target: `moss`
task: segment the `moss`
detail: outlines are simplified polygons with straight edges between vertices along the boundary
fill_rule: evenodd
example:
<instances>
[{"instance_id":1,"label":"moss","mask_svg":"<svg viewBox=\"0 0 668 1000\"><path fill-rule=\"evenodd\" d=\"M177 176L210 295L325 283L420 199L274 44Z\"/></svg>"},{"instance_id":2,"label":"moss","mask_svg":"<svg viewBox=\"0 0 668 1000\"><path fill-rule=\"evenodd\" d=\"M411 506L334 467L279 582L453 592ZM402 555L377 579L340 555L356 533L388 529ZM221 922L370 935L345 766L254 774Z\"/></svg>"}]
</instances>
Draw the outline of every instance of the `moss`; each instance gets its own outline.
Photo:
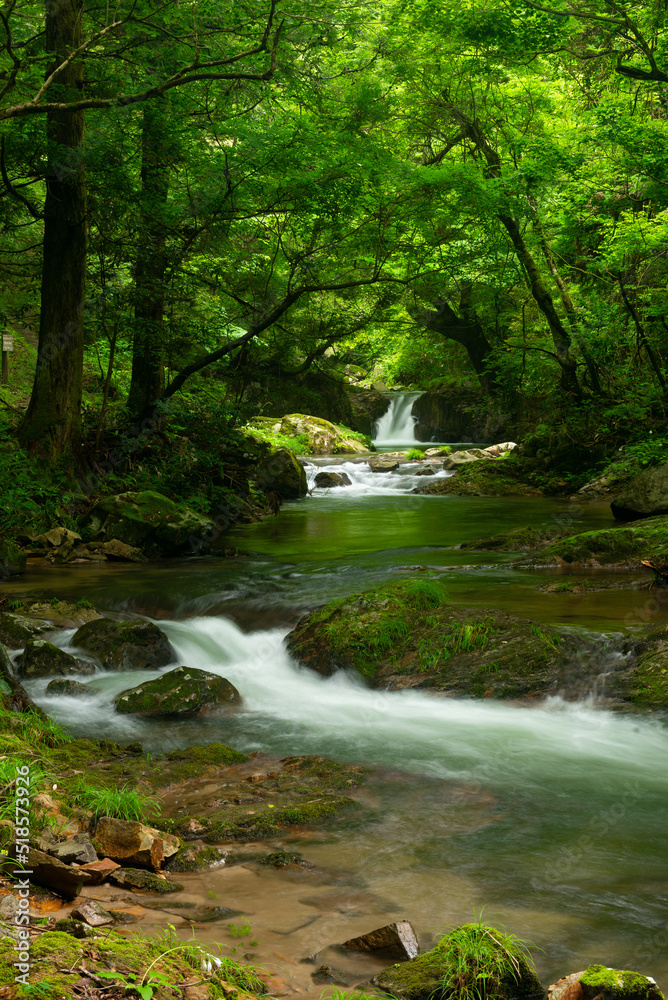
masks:
<instances>
[{"instance_id":1,"label":"moss","mask_svg":"<svg viewBox=\"0 0 668 1000\"><path fill-rule=\"evenodd\" d=\"M544 693L554 685L567 643L559 633L505 613L463 608L448 604L446 590L436 581L409 580L332 602L304 619L288 637L288 649L298 661L328 677L338 669L354 670L376 687L429 686L455 694L507 698Z\"/></svg>"},{"instance_id":2,"label":"moss","mask_svg":"<svg viewBox=\"0 0 668 1000\"><path fill-rule=\"evenodd\" d=\"M568 532L562 529L554 528L538 528L527 526L521 526L493 536L462 543L458 548L485 551L512 552L530 551L546 547L557 538L566 536Z\"/></svg>"},{"instance_id":3,"label":"moss","mask_svg":"<svg viewBox=\"0 0 668 1000\"><path fill-rule=\"evenodd\" d=\"M219 850L209 847L186 847L182 848L172 857L168 860L164 867L166 871L180 873L198 871L211 866L218 865L224 861L224 857Z\"/></svg>"},{"instance_id":4,"label":"moss","mask_svg":"<svg viewBox=\"0 0 668 1000\"><path fill-rule=\"evenodd\" d=\"M541 494L541 489L531 481L529 469L511 455L503 461L485 459L464 464L458 468L453 476L425 484L414 489L413 493L431 495L494 496L520 496Z\"/></svg>"},{"instance_id":5,"label":"moss","mask_svg":"<svg viewBox=\"0 0 668 1000\"><path fill-rule=\"evenodd\" d=\"M301 804L284 806L272 809L268 807L239 818L235 821L228 819L218 823L213 816L213 821L204 838L209 843L230 839L243 840L253 840L280 835L289 827L319 824L334 819L343 812L360 807L354 800L346 797L331 797Z\"/></svg>"},{"instance_id":6,"label":"moss","mask_svg":"<svg viewBox=\"0 0 668 1000\"><path fill-rule=\"evenodd\" d=\"M125 888L159 894L169 894L182 891L184 886L161 877L153 873L142 869L126 868L119 868L111 872L108 877L110 882Z\"/></svg>"},{"instance_id":7,"label":"moss","mask_svg":"<svg viewBox=\"0 0 668 1000\"><path fill-rule=\"evenodd\" d=\"M643 519L630 525L608 529L586 532L562 539L550 545L541 552L539 557L528 557L515 563L516 566L549 566L553 565L594 566L611 566L623 568L640 568L643 559L650 559L655 562L665 562L668 557L668 516Z\"/></svg>"},{"instance_id":8,"label":"moss","mask_svg":"<svg viewBox=\"0 0 668 1000\"><path fill-rule=\"evenodd\" d=\"M2 612L0 616L0 643L13 650L23 648L27 642L43 632L49 627L42 622L38 622L24 615Z\"/></svg>"},{"instance_id":9,"label":"moss","mask_svg":"<svg viewBox=\"0 0 668 1000\"><path fill-rule=\"evenodd\" d=\"M589 994L602 996L607 1000L643 1000L643 998L655 998L661 1000L662 995L655 983L650 980L644 975L627 970L621 971L606 967L602 965L595 964L590 966L579 979L579 983L585 988L585 995Z\"/></svg>"}]
</instances>

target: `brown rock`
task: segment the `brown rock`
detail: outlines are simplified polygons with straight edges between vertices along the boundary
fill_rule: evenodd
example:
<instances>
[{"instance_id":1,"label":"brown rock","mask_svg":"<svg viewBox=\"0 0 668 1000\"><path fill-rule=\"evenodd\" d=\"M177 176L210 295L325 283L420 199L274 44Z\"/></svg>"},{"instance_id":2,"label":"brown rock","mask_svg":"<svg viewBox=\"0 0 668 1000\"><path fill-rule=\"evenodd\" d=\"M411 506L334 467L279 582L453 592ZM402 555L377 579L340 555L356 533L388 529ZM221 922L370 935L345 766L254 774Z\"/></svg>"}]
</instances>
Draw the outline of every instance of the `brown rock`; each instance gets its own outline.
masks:
<instances>
[{"instance_id":1,"label":"brown rock","mask_svg":"<svg viewBox=\"0 0 668 1000\"><path fill-rule=\"evenodd\" d=\"M94 845L98 854L131 866L139 866L158 872L165 860L177 852L179 847L179 840L171 835L146 826L138 822L121 820L102 816L97 825L94 837Z\"/></svg>"},{"instance_id":2,"label":"brown rock","mask_svg":"<svg viewBox=\"0 0 668 1000\"><path fill-rule=\"evenodd\" d=\"M548 1000L582 1000L583 994L583 989L579 981L580 977L584 974L584 970L559 979L556 984L550 985L548 989Z\"/></svg>"},{"instance_id":3,"label":"brown rock","mask_svg":"<svg viewBox=\"0 0 668 1000\"><path fill-rule=\"evenodd\" d=\"M74 899L81 891L82 887L90 882L91 875L80 868L66 865L41 851L29 847L28 854L21 854L21 865L17 861L17 845L10 845L8 856L13 864L7 866L10 871L19 871L23 868L28 872L30 881L47 888L66 899Z\"/></svg>"},{"instance_id":4,"label":"brown rock","mask_svg":"<svg viewBox=\"0 0 668 1000\"><path fill-rule=\"evenodd\" d=\"M343 947L355 951L372 952L382 957L403 961L415 958L419 952L419 945L416 933L410 921L398 921L344 942Z\"/></svg>"},{"instance_id":5,"label":"brown rock","mask_svg":"<svg viewBox=\"0 0 668 1000\"><path fill-rule=\"evenodd\" d=\"M106 555L108 559L131 562L148 562L147 558L139 548L127 544L117 539L112 539L101 544L99 548Z\"/></svg>"},{"instance_id":6,"label":"brown rock","mask_svg":"<svg viewBox=\"0 0 668 1000\"><path fill-rule=\"evenodd\" d=\"M80 869L86 871L91 875L91 879L88 884L92 886L102 884L111 872L119 868L119 864L109 858L103 858L103 859L81 865Z\"/></svg>"}]
</instances>

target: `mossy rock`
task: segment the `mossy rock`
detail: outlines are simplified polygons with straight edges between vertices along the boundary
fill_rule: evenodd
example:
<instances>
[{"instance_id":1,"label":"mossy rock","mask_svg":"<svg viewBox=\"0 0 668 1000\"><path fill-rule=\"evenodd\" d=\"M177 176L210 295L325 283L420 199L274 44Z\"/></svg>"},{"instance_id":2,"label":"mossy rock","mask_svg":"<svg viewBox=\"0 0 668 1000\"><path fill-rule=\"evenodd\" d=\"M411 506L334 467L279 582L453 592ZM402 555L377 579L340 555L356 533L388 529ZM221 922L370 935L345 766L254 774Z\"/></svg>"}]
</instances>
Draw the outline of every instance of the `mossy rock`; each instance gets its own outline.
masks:
<instances>
[{"instance_id":1,"label":"mossy rock","mask_svg":"<svg viewBox=\"0 0 668 1000\"><path fill-rule=\"evenodd\" d=\"M653 980L642 974L626 970L621 971L598 964L591 965L579 978L585 1000L592 1000L596 997L606 1000L664 1000L663 995Z\"/></svg>"},{"instance_id":2,"label":"mossy rock","mask_svg":"<svg viewBox=\"0 0 668 1000\"><path fill-rule=\"evenodd\" d=\"M28 641L48 630L49 626L44 623L18 613L0 612L0 642L11 650L23 648Z\"/></svg>"},{"instance_id":3,"label":"mossy rock","mask_svg":"<svg viewBox=\"0 0 668 1000\"><path fill-rule=\"evenodd\" d=\"M71 674L90 675L95 673L95 667L91 664L76 658L48 641L37 639L33 639L27 642L23 653L18 662L18 676L26 678L34 678L58 675L63 676Z\"/></svg>"},{"instance_id":4,"label":"mossy rock","mask_svg":"<svg viewBox=\"0 0 668 1000\"><path fill-rule=\"evenodd\" d=\"M301 435L307 435L310 453L315 455L332 454L365 454L370 450L371 442L367 437L363 442L354 436L352 432L347 433L329 421L319 417L300 413L293 413L284 416L281 421L280 431L283 435L297 437Z\"/></svg>"},{"instance_id":5,"label":"mossy rock","mask_svg":"<svg viewBox=\"0 0 668 1000\"><path fill-rule=\"evenodd\" d=\"M203 539L209 540L216 534L214 522L182 504L178 504L159 493L152 491L144 491L137 493L130 492L106 498L100 501L81 519L79 526L82 536L87 541L116 539L132 547L140 549L145 555L155 557L170 557L201 552Z\"/></svg>"},{"instance_id":6,"label":"mossy rock","mask_svg":"<svg viewBox=\"0 0 668 1000\"><path fill-rule=\"evenodd\" d=\"M461 466L452 476L434 481L415 488L411 493L423 495L450 495L473 496L515 496L538 495L542 492L540 488L531 482L529 472L522 464L512 456L501 460L477 460Z\"/></svg>"},{"instance_id":7,"label":"mossy rock","mask_svg":"<svg viewBox=\"0 0 668 1000\"><path fill-rule=\"evenodd\" d=\"M385 688L426 687L461 696L508 698L543 696L558 687L565 658L574 643L554 629L503 612L469 609L450 604L444 585L432 580L407 580L331 602L305 618L287 637L287 649L300 664L328 677L339 669L356 671L373 686Z\"/></svg>"},{"instance_id":8,"label":"mossy rock","mask_svg":"<svg viewBox=\"0 0 668 1000\"><path fill-rule=\"evenodd\" d=\"M110 670L157 669L174 661L174 652L166 636L154 623L145 621L129 621L117 622L109 619L101 618L87 623L79 628L72 638L72 645L96 657L104 668Z\"/></svg>"},{"instance_id":9,"label":"mossy rock","mask_svg":"<svg viewBox=\"0 0 668 1000\"><path fill-rule=\"evenodd\" d=\"M668 515L640 520L629 525L575 534L555 542L543 549L537 557L528 556L514 564L519 567L544 567L557 566L590 567L605 566L613 568L640 570L645 559L660 563L668 561Z\"/></svg>"},{"instance_id":10,"label":"mossy rock","mask_svg":"<svg viewBox=\"0 0 668 1000\"><path fill-rule=\"evenodd\" d=\"M668 462L646 469L632 479L618 495L611 501L611 510L615 518L626 521L668 514Z\"/></svg>"},{"instance_id":11,"label":"mossy rock","mask_svg":"<svg viewBox=\"0 0 668 1000\"><path fill-rule=\"evenodd\" d=\"M180 666L153 680L122 692L115 701L116 711L122 714L134 714L154 716L187 716L194 715L206 708L224 704L237 705L241 703L241 697L237 689L227 680L219 675L197 669Z\"/></svg>"},{"instance_id":12,"label":"mossy rock","mask_svg":"<svg viewBox=\"0 0 668 1000\"><path fill-rule=\"evenodd\" d=\"M400 1000L455 1000L473 997L477 1000L539 1000L545 994L535 970L529 962L523 950L507 935L494 928L479 924L466 924L453 930L432 950L408 961L391 966L374 978L373 983Z\"/></svg>"},{"instance_id":13,"label":"mossy rock","mask_svg":"<svg viewBox=\"0 0 668 1000\"><path fill-rule=\"evenodd\" d=\"M256 471L255 478L260 488L266 492L277 493L282 499L297 499L307 494L307 482L304 468L292 452L286 448L278 448L260 463Z\"/></svg>"},{"instance_id":14,"label":"mossy rock","mask_svg":"<svg viewBox=\"0 0 668 1000\"><path fill-rule=\"evenodd\" d=\"M467 550L507 552L519 552L532 551L544 548L551 544L558 538L565 537L570 533L566 530L557 528L539 528L528 526L521 526L496 535L461 543L457 548Z\"/></svg>"},{"instance_id":15,"label":"mossy rock","mask_svg":"<svg viewBox=\"0 0 668 1000\"><path fill-rule=\"evenodd\" d=\"M86 685L67 678L58 678L53 680L48 684L45 692L47 696L87 697L92 696L96 693L93 689Z\"/></svg>"},{"instance_id":16,"label":"mossy rock","mask_svg":"<svg viewBox=\"0 0 668 1000\"><path fill-rule=\"evenodd\" d=\"M108 880L118 887L159 894L169 894L178 892L183 890L184 886L178 883L173 882L154 873L143 869L127 868L119 868L114 870L107 875Z\"/></svg>"},{"instance_id":17,"label":"mossy rock","mask_svg":"<svg viewBox=\"0 0 668 1000\"><path fill-rule=\"evenodd\" d=\"M189 845L182 848L171 858L167 861L164 867L165 871L180 873L199 871L210 867L217 866L225 863L225 854L216 848L199 845Z\"/></svg>"}]
</instances>

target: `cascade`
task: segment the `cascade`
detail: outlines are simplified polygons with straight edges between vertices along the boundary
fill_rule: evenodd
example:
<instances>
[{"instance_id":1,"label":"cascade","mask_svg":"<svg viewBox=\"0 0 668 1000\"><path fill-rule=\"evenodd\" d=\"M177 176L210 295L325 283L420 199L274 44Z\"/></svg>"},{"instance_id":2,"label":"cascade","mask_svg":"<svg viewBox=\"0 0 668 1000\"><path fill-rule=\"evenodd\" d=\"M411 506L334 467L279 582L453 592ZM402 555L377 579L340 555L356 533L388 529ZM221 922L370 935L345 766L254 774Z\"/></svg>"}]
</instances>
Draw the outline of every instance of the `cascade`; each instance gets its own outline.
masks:
<instances>
[{"instance_id":1,"label":"cascade","mask_svg":"<svg viewBox=\"0 0 668 1000\"><path fill-rule=\"evenodd\" d=\"M387 412L377 420L373 442L378 447L407 447L420 444L415 435L415 425L418 419L412 415L412 408L414 403L424 392L409 392L393 393L390 397L390 402Z\"/></svg>"}]
</instances>

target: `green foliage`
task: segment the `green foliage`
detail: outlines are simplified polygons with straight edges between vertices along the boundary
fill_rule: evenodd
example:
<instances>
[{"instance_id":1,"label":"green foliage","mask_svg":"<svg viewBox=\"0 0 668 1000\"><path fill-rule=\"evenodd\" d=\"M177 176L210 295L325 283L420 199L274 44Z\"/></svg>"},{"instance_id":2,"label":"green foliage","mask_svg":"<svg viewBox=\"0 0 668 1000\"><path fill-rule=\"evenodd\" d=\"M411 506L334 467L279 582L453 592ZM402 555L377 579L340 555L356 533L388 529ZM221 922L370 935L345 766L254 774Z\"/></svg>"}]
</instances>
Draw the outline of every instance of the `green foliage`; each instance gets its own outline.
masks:
<instances>
[{"instance_id":1,"label":"green foliage","mask_svg":"<svg viewBox=\"0 0 668 1000\"><path fill-rule=\"evenodd\" d=\"M512 983L519 983L527 962L532 963L528 952L527 943L512 935L483 924L480 918L476 923L465 924L454 929L439 942L436 949L448 970L443 982L443 991L446 996L453 996L461 1000L505 1000L508 988Z\"/></svg>"},{"instance_id":2,"label":"green foliage","mask_svg":"<svg viewBox=\"0 0 668 1000\"><path fill-rule=\"evenodd\" d=\"M161 807L158 800L129 787L119 788L97 787L84 780L80 780L71 790L70 796L71 802L91 813L94 820L102 816L145 822L155 819L160 815Z\"/></svg>"},{"instance_id":3,"label":"green foliage","mask_svg":"<svg viewBox=\"0 0 668 1000\"><path fill-rule=\"evenodd\" d=\"M419 460L424 458L424 452L420 449L414 448L406 452L404 456L406 460Z\"/></svg>"}]
</instances>

